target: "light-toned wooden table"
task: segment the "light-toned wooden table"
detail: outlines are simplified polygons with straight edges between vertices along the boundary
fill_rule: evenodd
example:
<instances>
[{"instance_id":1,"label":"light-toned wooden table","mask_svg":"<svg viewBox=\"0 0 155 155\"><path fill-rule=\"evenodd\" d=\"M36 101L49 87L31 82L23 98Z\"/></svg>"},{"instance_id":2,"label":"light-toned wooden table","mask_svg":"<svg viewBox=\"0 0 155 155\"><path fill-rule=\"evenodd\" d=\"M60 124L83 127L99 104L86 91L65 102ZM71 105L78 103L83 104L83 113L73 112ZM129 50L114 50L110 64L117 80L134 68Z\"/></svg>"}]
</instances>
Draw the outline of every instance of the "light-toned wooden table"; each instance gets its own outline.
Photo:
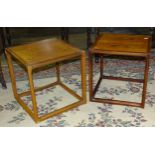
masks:
<instances>
[{"instance_id":1,"label":"light-toned wooden table","mask_svg":"<svg viewBox=\"0 0 155 155\"><path fill-rule=\"evenodd\" d=\"M90 55L89 60L89 88L90 100L94 102L104 103L108 103L120 105L124 105L140 107L144 108L146 96L147 82L148 78L149 66L149 60L151 45L151 37L147 35L136 35L122 34L102 33L97 39L90 49L89 54ZM128 101L124 101L108 99L99 98L95 97L96 94L100 86L101 82L103 79L116 80L129 81L134 82L138 82L143 84L142 96L141 103L132 102ZM145 67L144 74L144 78L142 79L125 78L121 77L105 76L103 72L103 63L104 65L103 58L105 56L114 56L125 57L132 60L132 58L137 59L144 61ZM100 77L95 87L93 84L93 57L95 54L99 55L100 59Z\"/></svg>"},{"instance_id":2,"label":"light-toned wooden table","mask_svg":"<svg viewBox=\"0 0 155 155\"><path fill-rule=\"evenodd\" d=\"M86 68L85 59L85 51L83 51L68 44L60 40L56 39L48 39L46 40L39 41L29 44L21 45L13 47L7 48L6 49L7 60L8 62L9 68L12 84L14 95L16 99L19 103L33 119L36 123L61 113L78 106L82 104L86 103L86 77L85 66ZM35 92L51 87L57 85L59 85L72 95L78 99L78 101L67 106L54 111L39 117L38 114L38 109L37 105ZM80 59L81 61L81 80L82 94L81 96L77 94L72 90L62 83L60 76L60 65L59 63L66 60L71 60L73 59ZM50 64L56 64L56 68L57 80L56 82L39 88L34 88L33 76L32 76L34 68L35 69L48 65ZM30 87L30 90L27 91L19 94L17 91L17 89L14 71L12 60L12 58L14 58L18 61L26 68L28 75ZM33 110L30 110L28 106L26 106L26 105L21 98L21 97L31 95L32 97Z\"/></svg>"}]
</instances>

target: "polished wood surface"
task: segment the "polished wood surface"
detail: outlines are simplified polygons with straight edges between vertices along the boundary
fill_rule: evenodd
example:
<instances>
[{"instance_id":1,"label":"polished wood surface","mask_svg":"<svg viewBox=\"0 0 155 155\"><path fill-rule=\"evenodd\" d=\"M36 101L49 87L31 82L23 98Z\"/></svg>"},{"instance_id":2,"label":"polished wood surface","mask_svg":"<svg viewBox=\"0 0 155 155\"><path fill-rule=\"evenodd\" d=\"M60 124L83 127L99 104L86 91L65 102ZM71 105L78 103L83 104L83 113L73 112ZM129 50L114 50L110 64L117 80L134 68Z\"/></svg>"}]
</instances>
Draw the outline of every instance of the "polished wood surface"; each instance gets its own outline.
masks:
<instances>
[{"instance_id":1,"label":"polished wood surface","mask_svg":"<svg viewBox=\"0 0 155 155\"><path fill-rule=\"evenodd\" d=\"M12 85L14 95L16 99L23 108L32 118L36 123L42 121L51 117L62 113L66 111L76 107L82 104L86 103L86 67L86 60L85 51L83 51L68 44L60 40L54 39L48 39L50 40L45 40L36 42L31 44L22 45L14 47L8 48L6 50L6 54L9 68ZM79 100L75 102L70 104L69 105L39 117L38 114L38 109L35 92L51 87L56 85L58 85L65 89L65 90L73 96ZM60 62L64 60L69 60L74 59L76 58L81 60L81 95L76 94L75 92L62 83L60 76ZM55 64L57 81L51 84L37 88L34 87L33 76L32 77L33 71L34 69L40 67L44 66L45 65L52 64L54 63ZM26 91L23 92L19 94L17 91L14 69L12 61L12 58L16 58L16 60L21 62L26 69L27 70L30 88L30 90ZM21 97L31 95L33 108L32 110L27 106L21 98Z\"/></svg>"},{"instance_id":2,"label":"polished wood surface","mask_svg":"<svg viewBox=\"0 0 155 155\"><path fill-rule=\"evenodd\" d=\"M99 36L94 44L91 49L95 52L96 51L101 51L101 53L107 53L108 50L108 53L113 53L118 54L128 53L128 55L133 55L133 53L137 54L148 53L148 46L151 46L148 43L151 38L150 36L146 35L136 35L122 34L118 34L104 33Z\"/></svg>"},{"instance_id":3,"label":"polished wood surface","mask_svg":"<svg viewBox=\"0 0 155 155\"><path fill-rule=\"evenodd\" d=\"M35 66L36 65L42 63L46 64L64 60L74 56L78 56L81 54L81 50L70 45L60 40L53 38L54 39L49 39L35 42L30 44L21 45L7 48L6 50L10 53L23 64Z\"/></svg>"},{"instance_id":4,"label":"polished wood surface","mask_svg":"<svg viewBox=\"0 0 155 155\"><path fill-rule=\"evenodd\" d=\"M121 105L133 106L138 107L144 108L145 104L148 77L149 67L149 58L151 46L151 38L150 36L142 35L137 35L119 34L115 34L105 33L99 36L99 37L94 44L90 49L89 54L89 97L92 102L107 103ZM95 96L99 88L101 83L103 79L113 80L117 80L135 82L142 83L143 85L141 103L132 102L128 101L114 100L110 99L96 98ZM142 79L136 79L119 77L107 76L105 76L103 71L104 69L104 64L103 57L106 55L110 56L115 55L123 56L121 57L124 58L124 56L129 56L128 59L135 58L132 60L136 60L139 57L141 57L140 61L144 61L145 66L144 73L144 78ZM98 81L96 85L94 87L93 76L93 58L97 53L100 58L100 76Z\"/></svg>"}]
</instances>

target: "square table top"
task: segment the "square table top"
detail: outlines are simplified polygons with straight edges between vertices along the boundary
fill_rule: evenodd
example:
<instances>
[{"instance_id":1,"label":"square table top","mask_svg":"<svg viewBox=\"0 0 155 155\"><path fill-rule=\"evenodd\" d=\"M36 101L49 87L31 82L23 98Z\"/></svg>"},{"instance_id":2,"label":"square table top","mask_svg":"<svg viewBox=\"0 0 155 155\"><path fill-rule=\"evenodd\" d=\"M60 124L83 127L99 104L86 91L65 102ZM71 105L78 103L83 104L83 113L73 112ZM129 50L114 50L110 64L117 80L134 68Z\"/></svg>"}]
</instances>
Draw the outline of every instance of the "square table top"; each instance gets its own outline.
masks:
<instances>
[{"instance_id":1,"label":"square table top","mask_svg":"<svg viewBox=\"0 0 155 155\"><path fill-rule=\"evenodd\" d=\"M29 65L33 66L41 64L48 64L57 62L69 59L73 57L80 56L81 54L81 50L70 45L61 40L54 38L50 39L48 39L34 42L32 43L6 48L6 52L7 52L17 59L19 61L26 66L30 66Z\"/></svg>"},{"instance_id":2,"label":"square table top","mask_svg":"<svg viewBox=\"0 0 155 155\"><path fill-rule=\"evenodd\" d=\"M131 55L140 55L147 54L149 51L150 53L151 43L150 45L151 36L147 35L142 35L124 34L117 34L107 33L103 33L98 37L96 41L92 46L90 51L96 53L114 54Z\"/></svg>"}]
</instances>

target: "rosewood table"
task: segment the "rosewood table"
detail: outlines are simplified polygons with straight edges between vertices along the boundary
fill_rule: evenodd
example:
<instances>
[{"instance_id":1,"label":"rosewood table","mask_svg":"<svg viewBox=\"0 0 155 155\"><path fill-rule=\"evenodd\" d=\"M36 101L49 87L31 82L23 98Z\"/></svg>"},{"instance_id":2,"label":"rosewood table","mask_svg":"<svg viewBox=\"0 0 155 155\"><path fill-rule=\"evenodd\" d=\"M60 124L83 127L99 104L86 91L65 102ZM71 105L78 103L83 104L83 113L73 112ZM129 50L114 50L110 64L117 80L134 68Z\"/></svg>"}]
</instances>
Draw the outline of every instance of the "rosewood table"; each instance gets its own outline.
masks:
<instances>
[{"instance_id":1,"label":"rosewood table","mask_svg":"<svg viewBox=\"0 0 155 155\"><path fill-rule=\"evenodd\" d=\"M98 37L96 41L91 47L89 51L89 88L90 100L94 102L107 103L115 104L120 105L124 105L140 107L144 108L146 95L147 84L149 67L149 59L151 44L151 37L147 35L135 35L121 34L103 33ZM141 103L132 102L108 99L99 98L95 97L96 94L100 86L103 79L116 80L129 81L134 82L138 82L143 84L142 96ZM143 60L145 64L144 77L144 79L136 79L119 77L105 76L103 73L103 57L107 55L110 56L117 56L122 57L126 56L127 58L131 58ZM100 56L100 77L95 87L93 84L93 58L96 53Z\"/></svg>"},{"instance_id":2,"label":"rosewood table","mask_svg":"<svg viewBox=\"0 0 155 155\"><path fill-rule=\"evenodd\" d=\"M60 40L56 39L49 39L45 40L39 41L29 44L21 45L13 47L6 48L7 61L8 61L9 68L12 84L14 95L16 99L26 112L32 117L35 122L39 122L56 115L61 113L78 106L82 104L86 103L86 78L85 65L86 67L85 60L85 51L83 51L68 44ZM59 85L69 93L73 96L78 99L78 101L62 108L58 109L54 111L39 117L38 114L38 108L36 98L36 92L56 85ZM80 59L81 61L81 87L82 91L81 96L77 94L72 90L62 83L60 76L60 62L67 60L71 60L74 59ZM33 76L32 76L34 69L40 68L50 64L55 64L56 66L57 81L54 83L38 88L34 88ZM15 78L13 65L12 60L12 58L14 58L18 61L26 68L28 75L29 80L30 90L20 93L17 92L17 88ZM32 99L32 103L33 107L32 110L27 106L21 98L21 97L25 96L29 96L27 95L31 95Z\"/></svg>"}]
</instances>

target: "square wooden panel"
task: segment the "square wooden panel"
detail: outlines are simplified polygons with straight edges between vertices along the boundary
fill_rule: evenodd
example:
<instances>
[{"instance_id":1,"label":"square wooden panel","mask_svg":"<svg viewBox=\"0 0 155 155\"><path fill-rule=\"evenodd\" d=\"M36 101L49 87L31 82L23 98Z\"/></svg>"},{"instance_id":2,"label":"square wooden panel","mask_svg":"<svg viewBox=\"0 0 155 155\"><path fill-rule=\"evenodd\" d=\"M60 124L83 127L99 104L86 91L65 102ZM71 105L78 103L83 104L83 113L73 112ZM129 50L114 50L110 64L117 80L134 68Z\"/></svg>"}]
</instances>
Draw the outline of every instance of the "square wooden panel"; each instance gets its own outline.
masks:
<instances>
[{"instance_id":1,"label":"square wooden panel","mask_svg":"<svg viewBox=\"0 0 155 155\"><path fill-rule=\"evenodd\" d=\"M7 48L6 50L23 64L23 65L28 66L30 65L34 67L34 68L41 64L45 64L46 65L48 64L57 62L68 59L74 56L78 56L81 54L81 50L72 46L68 44L63 41L54 38L52 39L48 39L35 42L28 44L11 47Z\"/></svg>"},{"instance_id":2,"label":"square wooden panel","mask_svg":"<svg viewBox=\"0 0 155 155\"><path fill-rule=\"evenodd\" d=\"M148 53L149 52L148 50L151 46L150 41L151 37L147 35L140 35L122 34L118 34L104 33L99 36L94 44L91 48L91 52L92 51L95 53L103 53L108 54L108 53L112 54L133 55L144 55Z\"/></svg>"}]
</instances>

